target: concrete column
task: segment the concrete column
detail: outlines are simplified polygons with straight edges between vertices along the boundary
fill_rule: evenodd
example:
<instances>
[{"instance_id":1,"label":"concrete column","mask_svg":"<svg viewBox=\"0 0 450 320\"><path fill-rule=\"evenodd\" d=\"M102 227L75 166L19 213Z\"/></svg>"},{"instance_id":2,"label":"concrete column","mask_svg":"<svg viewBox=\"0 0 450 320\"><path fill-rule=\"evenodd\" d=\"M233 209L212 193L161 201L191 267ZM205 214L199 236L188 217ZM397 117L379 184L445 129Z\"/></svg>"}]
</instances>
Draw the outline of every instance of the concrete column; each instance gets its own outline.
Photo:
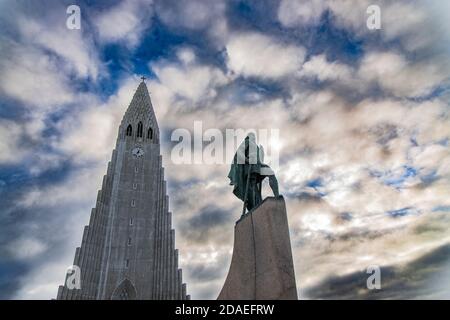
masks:
<instances>
[{"instance_id":1,"label":"concrete column","mask_svg":"<svg viewBox=\"0 0 450 320\"><path fill-rule=\"evenodd\" d=\"M94 248L94 255L93 259L95 259L92 268L93 268L92 273L91 279L92 285L91 293L92 299L96 299L97 295L98 286L99 280L99 272L101 260L101 255L103 251L101 246L103 237L105 230L103 226L103 216L102 214L103 206L104 205L100 204L100 208L94 208L93 213L96 216L95 221L93 242ZM109 177L104 188L108 188L109 180Z\"/></svg>"},{"instance_id":2,"label":"concrete column","mask_svg":"<svg viewBox=\"0 0 450 320\"><path fill-rule=\"evenodd\" d=\"M164 183L163 176L164 172L162 166L161 168L162 163L162 159L160 157L159 163L160 181L159 179L160 191L158 200L159 204L159 253L158 262L159 266L158 277L159 288L158 293L159 299L163 299L163 238L164 232L163 234L164 203L163 198L164 200L164 196L163 181Z\"/></svg>"},{"instance_id":3,"label":"concrete column","mask_svg":"<svg viewBox=\"0 0 450 320\"><path fill-rule=\"evenodd\" d=\"M184 282L182 285L182 299L180 300L186 300L186 285Z\"/></svg>"},{"instance_id":4,"label":"concrete column","mask_svg":"<svg viewBox=\"0 0 450 320\"><path fill-rule=\"evenodd\" d=\"M182 292L181 288L182 278L182 271L181 269L177 269L177 282L176 286L177 300L181 300L182 298Z\"/></svg>"},{"instance_id":5,"label":"concrete column","mask_svg":"<svg viewBox=\"0 0 450 320\"><path fill-rule=\"evenodd\" d=\"M171 232L171 243L172 241L171 248L171 278L172 280L171 285L171 289L172 299L176 299L175 295L176 279L176 272L177 268L175 264L176 264L175 245L175 230L172 229Z\"/></svg>"},{"instance_id":6,"label":"concrete column","mask_svg":"<svg viewBox=\"0 0 450 320\"><path fill-rule=\"evenodd\" d=\"M168 258L168 285L167 283L168 291L168 299L172 300L173 298L173 287L172 289L173 283L173 276L172 272L173 262L173 251L171 250L173 241L172 237L172 233L170 231L169 235L170 235L169 239ZM169 211L168 216L170 219L170 213Z\"/></svg>"},{"instance_id":7,"label":"concrete column","mask_svg":"<svg viewBox=\"0 0 450 320\"><path fill-rule=\"evenodd\" d=\"M100 286L100 270L103 257L103 247L105 239L107 214L105 211L105 204L108 200L106 194L110 194L111 190L112 182L111 172L113 171L111 161L108 167L108 172L106 176L106 183L104 189L101 190L97 199L95 211L96 220L95 225L95 241L94 239L95 249L94 253L95 255L95 262L93 266L93 277L92 284L93 288L92 293L92 298L96 299L98 295Z\"/></svg>"},{"instance_id":8,"label":"concrete column","mask_svg":"<svg viewBox=\"0 0 450 320\"><path fill-rule=\"evenodd\" d=\"M163 212L163 241L162 245L163 249L163 277L162 275L163 281L163 299L167 299L167 273L168 263L167 259L168 253L168 244L167 223L168 221L167 216L168 218L167 211L167 202L166 197L164 197ZM164 188L163 188L165 191L165 182L164 183Z\"/></svg>"},{"instance_id":9,"label":"concrete column","mask_svg":"<svg viewBox=\"0 0 450 320\"><path fill-rule=\"evenodd\" d=\"M158 184L157 207L157 219L156 228L157 234L155 242L157 246L156 250L157 254L155 258L156 260L156 285L157 283L156 290L156 299L161 299L161 272L162 268L161 263L161 252L162 246L161 248L162 238L162 207L161 203L162 195L162 174L160 168L161 163L161 159L159 157L158 166Z\"/></svg>"},{"instance_id":10,"label":"concrete column","mask_svg":"<svg viewBox=\"0 0 450 320\"><path fill-rule=\"evenodd\" d=\"M84 281L85 282L84 289L82 285L82 291L85 299L90 299L91 296L92 286L91 287L92 282L93 264L95 263L94 259L94 252L95 248L94 243L94 238L95 234L93 229L95 228L95 220L94 211L92 208L91 213L91 221L89 225L88 231L87 244L87 250L86 257Z\"/></svg>"},{"instance_id":11,"label":"concrete column","mask_svg":"<svg viewBox=\"0 0 450 320\"><path fill-rule=\"evenodd\" d=\"M59 286L58 289L57 296L57 300L58 300L62 299L64 287L63 286Z\"/></svg>"},{"instance_id":12,"label":"concrete column","mask_svg":"<svg viewBox=\"0 0 450 320\"><path fill-rule=\"evenodd\" d=\"M97 264L100 259L98 258L99 252L98 248L99 244L98 238L100 237L101 231L99 227L99 223L101 218L99 213L95 207L91 211L91 217L92 223L89 225L92 226L91 233L90 244L92 249L91 250L90 258L91 262L90 265L89 276L87 280L89 284L89 299L95 299L96 295L96 274ZM105 180L104 187L107 188L107 176Z\"/></svg>"},{"instance_id":13,"label":"concrete column","mask_svg":"<svg viewBox=\"0 0 450 320\"><path fill-rule=\"evenodd\" d=\"M164 193L163 186L163 170L161 166L163 158L159 157L159 166L158 164L159 172L159 179L158 183L159 187L158 200L158 243L158 270L157 274L158 290L158 299L162 299L163 281L162 283L163 275L163 257L162 259L163 254L162 250L163 232L163 196L164 198L163 191Z\"/></svg>"},{"instance_id":14,"label":"concrete column","mask_svg":"<svg viewBox=\"0 0 450 320\"><path fill-rule=\"evenodd\" d=\"M79 266L81 273L81 288L79 291L79 298L81 299L85 298L83 296L85 291L83 287L83 284L86 280L87 267L88 259L88 255L89 245L88 241L89 233L89 226L85 226L84 229L82 242L80 252L80 257L81 257Z\"/></svg>"},{"instance_id":15,"label":"concrete column","mask_svg":"<svg viewBox=\"0 0 450 320\"><path fill-rule=\"evenodd\" d=\"M156 299L156 289L157 285L156 282L157 276L156 278L157 262L157 245L156 243L158 235L157 228L158 220L157 209L157 205L156 200L155 200L154 211L152 214L154 214L155 218L154 219L154 230L153 239L150 241L153 241L154 252L152 266L152 288L151 299ZM158 190L157 181L154 186L155 186L155 199L156 199L157 198ZM157 175L156 177L156 182L157 180Z\"/></svg>"},{"instance_id":16,"label":"concrete column","mask_svg":"<svg viewBox=\"0 0 450 320\"><path fill-rule=\"evenodd\" d=\"M80 254L81 248L79 247L77 247L75 253L75 255L73 265L79 265L80 258ZM77 290L70 290L67 288L65 289L68 291L67 298L68 300L72 300L76 299L76 295L75 291ZM67 276L66 277L67 279Z\"/></svg>"},{"instance_id":17,"label":"concrete column","mask_svg":"<svg viewBox=\"0 0 450 320\"><path fill-rule=\"evenodd\" d=\"M93 217L93 225L91 242L92 250L91 260L92 260L90 268L91 268L90 273L89 281L90 285L90 299L94 299L96 298L98 278L97 277L97 271L99 267L99 263L101 260L100 254L101 254L100 248L100 243L102 243L100 240L102 236L101 219L102 218L101 213L97 208L93 208L91 212L91 216ZM105 184L104 188L108 188L108 178L106 175Z\"/></svg>"}]
</instances>

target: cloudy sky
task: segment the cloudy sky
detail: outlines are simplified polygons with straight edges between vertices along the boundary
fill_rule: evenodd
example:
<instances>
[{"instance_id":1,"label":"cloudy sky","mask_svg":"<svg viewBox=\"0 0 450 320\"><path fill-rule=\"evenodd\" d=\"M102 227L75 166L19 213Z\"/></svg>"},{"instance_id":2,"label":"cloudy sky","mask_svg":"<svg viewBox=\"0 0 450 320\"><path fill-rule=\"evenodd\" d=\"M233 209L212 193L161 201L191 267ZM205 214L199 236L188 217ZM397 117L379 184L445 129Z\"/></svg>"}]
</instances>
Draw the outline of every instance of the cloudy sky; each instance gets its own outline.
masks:
<instances>
[{"instance_id":1,"label":"cloudy sky","mask_svg":"<svg viewBox=\"0 0 450 320\"><path fill-rule=\"evenodd\" d=\"M79 244L116 139L118 125L143 74L148 77L147 82L162 133L162 149L183 275L192 298L216 299L228 270L232 247L234 222L240 215L241 205L227 184L228 164L177 165L170 160L170 133L177 128L192 130L194 121L202 121L204 128L250 128L279 130L280 163L276 173L287 204L297 283L301 298L450 298L450 104L450 5L444 1L290 0L220 1L183 0L63 1L6 1L0 1L0 299L53 299ZM366 290L367 266L381 266L381 291ZM381 6L381 30L368 30L366 8L373 3ZM81 7L81 30L68 30L66 8L72 3Z\"/></svg>"}]
</instances>

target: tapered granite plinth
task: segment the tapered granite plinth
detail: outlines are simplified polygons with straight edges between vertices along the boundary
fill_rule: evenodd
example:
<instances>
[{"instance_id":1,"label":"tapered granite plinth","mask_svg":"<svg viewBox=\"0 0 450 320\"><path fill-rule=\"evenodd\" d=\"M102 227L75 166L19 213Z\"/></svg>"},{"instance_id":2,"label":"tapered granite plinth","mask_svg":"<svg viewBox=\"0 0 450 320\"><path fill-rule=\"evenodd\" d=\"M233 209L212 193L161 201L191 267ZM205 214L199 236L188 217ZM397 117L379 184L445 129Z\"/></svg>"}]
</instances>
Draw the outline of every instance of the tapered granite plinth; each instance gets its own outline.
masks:
<instances>
[{"instance_id":1,"label":"tapered granite plinth","mask_svg":"<svg viewBox=\"0 0 450 320\"><path fill-rule=\"evenodd\" d=\"M225 283L219 295L218 300L298 300L292 255L286 209L283 197L268 197L261 204L239 220L235 226L234 246L231 264Z\"/></svg>"}]
</instances>

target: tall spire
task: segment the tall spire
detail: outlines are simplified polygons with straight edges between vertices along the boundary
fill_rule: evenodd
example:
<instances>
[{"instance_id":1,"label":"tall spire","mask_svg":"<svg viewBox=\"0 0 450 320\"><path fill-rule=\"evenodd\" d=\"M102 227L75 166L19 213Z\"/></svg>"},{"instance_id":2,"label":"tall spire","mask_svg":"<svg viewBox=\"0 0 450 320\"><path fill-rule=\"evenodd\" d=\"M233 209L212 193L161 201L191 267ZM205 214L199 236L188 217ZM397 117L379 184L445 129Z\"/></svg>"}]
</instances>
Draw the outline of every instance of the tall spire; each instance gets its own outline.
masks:
<instances>
[{"instance_id":1,"label":"tall spire","mask_svg":"<svg viewBox=\"0 0 450 320\"><path fill-rule=\"evenodd\" d=\"M141 121L149 123L154 129L158 134L159 129L155 114L149 92L146 84L143 79L139 84L137 89L134 94L131 102L127 109L123 119L127 122L134 122Z\"/></svg>"}]
</instances>

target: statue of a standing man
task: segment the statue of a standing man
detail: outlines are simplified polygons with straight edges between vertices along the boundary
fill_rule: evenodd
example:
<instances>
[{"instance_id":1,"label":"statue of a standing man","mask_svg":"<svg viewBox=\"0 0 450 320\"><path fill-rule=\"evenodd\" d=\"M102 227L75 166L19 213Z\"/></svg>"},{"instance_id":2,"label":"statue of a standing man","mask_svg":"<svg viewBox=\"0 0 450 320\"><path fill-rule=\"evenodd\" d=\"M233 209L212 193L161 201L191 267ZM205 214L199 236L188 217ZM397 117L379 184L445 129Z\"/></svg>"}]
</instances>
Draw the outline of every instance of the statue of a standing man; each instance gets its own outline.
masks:
<instances>
[{"instance_id":1,"label":"statue of a standing man","mask_svg":"<svg viewBox=\"0 0 450 320\"><path fill-rule=\"evenodd\" d=\"M245 207L249 211L257 206L262 202L261 189L263 180L267 177L269 178L269 184L275 197L279 197L278 183L273 170L267 165L263 163L264 159L264 154L262 146L257 146L255 136L253 133L249 133L248 135L239 147L234 157L229 174L230 184L234 186L233 193L244 202L243 215L245 212Z\"/></svg>"}]
</instances>

